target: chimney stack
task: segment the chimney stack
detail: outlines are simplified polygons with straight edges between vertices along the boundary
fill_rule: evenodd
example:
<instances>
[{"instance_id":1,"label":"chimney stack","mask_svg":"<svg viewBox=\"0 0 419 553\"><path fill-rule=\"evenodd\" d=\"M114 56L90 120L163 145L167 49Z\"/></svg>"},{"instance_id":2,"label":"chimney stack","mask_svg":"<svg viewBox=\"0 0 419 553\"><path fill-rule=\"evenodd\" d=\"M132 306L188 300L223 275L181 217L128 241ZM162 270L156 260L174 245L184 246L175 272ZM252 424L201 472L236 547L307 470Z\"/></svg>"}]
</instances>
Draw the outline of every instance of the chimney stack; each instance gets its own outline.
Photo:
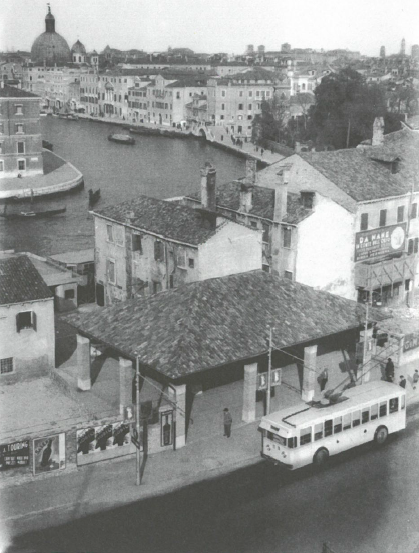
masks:
<instances>
[{"instance_id":1,"label":"chimney stack","mask_svg":"<svg viewBox=\"0 0 419 553\"><path fill-rule=\"evenodd\" d=\"M135 218L135 214L134 211L130 210L132 211L127 212L126 217L126 222L127 224L131 224L133 223Z\"/></svg>"},{"instance_id":2,"label":"chimney stack","mask_svg":"<svg viewBox=\"0 0 419 553\"><path fill-rule=\"evenodd\" d=\"M252 207L253 185L242 181L240 192L240 200L239 211L246 213L250 211Z\"/></svg>"},{"instance_id":3,"label":"chimney stack","mask_svg":"<svg viewBox=\"0 0 419 553\"><path fill-rule=\"evenodd\" d=\"M252 185L256 184L257 176L257 161L256 159L251 157L247 157L246 160L246 175L245 180L246 184L250 184Z\"/></svg>"},{"instance_id":4,"label":"chimney stack","mask_svg":"<svg viewBox=\"0 0 419 553\"><path fill-rule=\"evenodd\" d=\"M288 184L290 166L283 166L278 174L279 178L279 182L275 187L274 210L274 214L273 218L274 222L281 222L286 214L287 212L287 206Z\"/></svg>"},{"instance_id":5,"label":"chimney stack","mask_svg":"<svg viewBox=\"0 0 419 553\"><path fill-rule=\"evenodd\" d=\"M201 169L201 204L202 208L211 211L216 212L216 170L209 162L205 162L205 167Z\"/></svg>"},{"instance_id":6,"label":"chimney stack","mask_svg":"<svg viewBox=\"0 0 419 553\"><path fill-rule=\"evenodd\" d=\"M382 145L384 141L384 121L383 117L376 117L373 124L373 129L372 146Z\"/></svg>"}]
</instances>

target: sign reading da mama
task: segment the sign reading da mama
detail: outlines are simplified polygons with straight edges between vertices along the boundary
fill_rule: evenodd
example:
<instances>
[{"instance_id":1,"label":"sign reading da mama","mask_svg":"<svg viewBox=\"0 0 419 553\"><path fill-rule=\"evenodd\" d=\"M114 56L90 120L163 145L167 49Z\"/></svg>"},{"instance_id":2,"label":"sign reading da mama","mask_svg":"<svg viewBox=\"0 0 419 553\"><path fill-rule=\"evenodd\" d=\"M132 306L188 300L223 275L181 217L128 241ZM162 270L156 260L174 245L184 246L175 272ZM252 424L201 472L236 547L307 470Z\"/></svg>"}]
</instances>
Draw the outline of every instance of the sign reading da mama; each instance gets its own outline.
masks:
<instances>
[{"instance_id":1,"label":"sign reading da mama","mask_svg":"<svg viewBox=\"0 0 419 553\"><path fill-rule=\"evenodd\" d=\"M400 224L388 226L373 230L356 233L355 242L355 262L373 258L380 257L393 253L403 251L405 247L406 229L406 223L400 223Z\"/></svg>"}]
</instances>

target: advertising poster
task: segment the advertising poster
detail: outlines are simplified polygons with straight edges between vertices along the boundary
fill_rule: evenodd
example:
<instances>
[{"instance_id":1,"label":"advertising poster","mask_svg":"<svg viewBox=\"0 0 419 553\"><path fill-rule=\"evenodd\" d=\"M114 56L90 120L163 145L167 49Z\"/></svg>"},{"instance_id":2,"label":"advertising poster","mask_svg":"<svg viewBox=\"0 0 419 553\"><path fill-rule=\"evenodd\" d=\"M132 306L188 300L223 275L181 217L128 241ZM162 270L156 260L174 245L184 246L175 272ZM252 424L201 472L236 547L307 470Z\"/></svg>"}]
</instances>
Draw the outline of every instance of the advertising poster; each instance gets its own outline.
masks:
<instances>
[{"instance_id":1,"label":"advertising poster","mask_svg":"<svg viewBox=\"0 0 419 553\"><path fill-rule=\"evenodd\" d=\"M34 475L39 475L39 474L56 470L61 470L65 468L65 433L39 439L33 440L33 455Z\"/></svg>"},{"instance_id":2,"label":"advertising poster","mask_svg":"<svg viewBox=\"0 0 419 553\"><path fill-rule=\"evenodd\" d=\"M401 224L384 227L374 230L356 233L355 246L355 262L367 259L375 258L398 252L403 251L405 247L406 227L406 223L399 223Z\"/></svg>"},{"instance_id":3,"label":"advertising poster","mask_svg":"<svg viewBox=\"0 0 419 553\"><path fill-rule=\"evenodd\" d=\"M23 441L6 444L0 444L0 471L8 470L12 468L19 468L24 467L29 465L29 443L28 439Z\"/></svg>"},{"instance_id":4,"label":"advertising poster","mask_svg":"<svg viewBox=\"0 0 419 553\"><path fill-rule=\"evenodd\" d=\"M131 449L130 424L126 422L118 422L96 427L91 427L77 431L77 464L85 464L89 462L94 462L126 454L131 453Z\"/></svg>"}]
</instances>

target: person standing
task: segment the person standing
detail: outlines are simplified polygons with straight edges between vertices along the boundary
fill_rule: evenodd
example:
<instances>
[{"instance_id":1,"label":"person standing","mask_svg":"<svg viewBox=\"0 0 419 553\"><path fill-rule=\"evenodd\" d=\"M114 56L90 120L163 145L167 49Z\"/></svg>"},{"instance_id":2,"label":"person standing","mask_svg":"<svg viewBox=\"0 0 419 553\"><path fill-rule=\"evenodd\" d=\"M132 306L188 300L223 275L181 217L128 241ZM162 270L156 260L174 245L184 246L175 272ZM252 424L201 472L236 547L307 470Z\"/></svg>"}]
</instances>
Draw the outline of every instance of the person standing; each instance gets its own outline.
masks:
<instances>
[{"instance_id":1,"label":"person standing","mask_svg":"<svg viewBox=\"0 0 419 553\"><path fill-rule=\"evenodd\" d=\"M416 389L418 381L419 381L419 372L417 368L414 373L412 378L413 384L413 389Z\"/></svg>"},{"instance_id":2,"label":"person standing","mask_svg":"<svg viewBox=\"0 0 419 553\"><path fill-rule=\"evenodd\" d=\"M320 387L321 391L325 391L324 390L326 387L328 380L328 370L325 368L320 375L319 374L318 380Z\"/></svg>"},{"instance_id":3,"label":"person standing","mask_svg":"<svg viewBox=\"0 0 419 553\"><path fill-rule=\"evenodd\" d=\"M231 434L232 417L230 413L228 408L224 408L223 412L224 424L224 436L228 437L229 438Z\"/></svg>"},{"instance_id":4,"label":"person standing","mask_svg":"<svg viewBox=\"0 0 419 553\"><path fill-rule=\"evenodd\" d=\"M393 363L391 358L388 358L388 360L386 364L385 369L386 380L389 382L393 382L394 380L394 363Z\"/></svg>"},{"instance_id":5,"label":"person standing","mask_svg":"<svg viewBox=\"0 0 419 553\"><path fill-rule=\"evenodd\" d=\"M399 384L401 387L405 389L406 387L406 380L403 376L402 374L400 377Z\"/></svg>"}]
</instances>

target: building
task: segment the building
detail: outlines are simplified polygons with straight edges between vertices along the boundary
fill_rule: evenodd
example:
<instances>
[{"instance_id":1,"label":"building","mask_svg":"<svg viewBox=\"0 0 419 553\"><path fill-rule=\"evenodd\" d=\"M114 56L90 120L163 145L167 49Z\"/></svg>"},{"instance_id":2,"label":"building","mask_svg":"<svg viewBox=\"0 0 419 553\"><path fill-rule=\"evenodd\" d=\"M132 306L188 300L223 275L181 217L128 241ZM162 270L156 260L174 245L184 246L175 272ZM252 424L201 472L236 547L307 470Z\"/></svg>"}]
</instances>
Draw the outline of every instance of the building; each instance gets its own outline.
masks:
<instances>
[{"instance_id":1,"label":"building","mask_svg":"<svg viewBox=\"0 0 419 553\"><path fill-rule=\"evenodd\" d=\"M72 46L71 51L72 62L80 64L88 62L87 61L87 55L86 50L83 44L78 40L77 40L75 44Z\"/></svg>"},{"instance_id":2,"label":"building","mask_svg":"<svg viewBox=\"0 0 419 553\"><path fill-rule=\"evenodd\" d=\"M91 115L99 115L98 96L98 75L95 69L90 69L81 75L80 76L80 104L84 113Z\"/></svg>"},{"instance_id":3,"label":"building","mask_svg":"<svg viewBox=\"0 0 419 553\"><path fill-rule=\"evenodd\" d=\"M153 80L137 77L135 79L134 85L128 89L128 119L134 122L143 122L147 119L148 112L147 89L148 85L153 84Z\"/></svg>"},{"instance_id":4,"label":"building","mask_svg":"<svg viewBox=\"0 0 419 553\"><path fill-rule=\"evenodd\" d=\"M0 379L2 383L9 383L33 378L45 374L55 366L54 300L53 295L36 269L27 256L6 256L0 258L0 371Z\"/></svg>"},{"instance_id":5,"label":"building","mask_svg":"<svg viewBox=\"0 0 419 553\"><path fill-rule=\"evenodd\" d=\"M261 242L261 233L216 215L215 210L215 170L207 165L202 171L201 184L204 202L200 211L171 202L141 196L132 201L128 201L93 212L95 223L95 257L97 296L98 303L107 305L141 295L150 295L188 283L261 268L262 257Z\"/></svg>"},{"instance_id":6,"label":"building","mask_svg":"<svg viewBox=\"0 0 419 553\"><path fill-rule=\"evenodd\" d=\"M128 117L128 103L129 89L134 86L135 77L131 71L108 71L98 75L97 90L98 106L99 114L110 117L114 116L119 118Z\"/></svg>"},{"instance_id":7,"label":"building","mask_svg":"<svg viewBox=\"0 0 419 553\"><path fill-rule=\"evenodd\" d=\"M380 58L385 58L386 56L386 50L384 45L380 47Z\"/></svg>"},{"instance_id":8,"label":"building","mask_svg":"<svg viewBox=\"0 0 419 553\"><path fill-rule=\"evenodd\" d=\"M50 6L48 4L48 12L45 18L45 32L38 36L32 45L31 54L31 61L35 64L40 63L52 66L56 64L61 65L71 62L71 54L70 49L65 39L55 31L55 19L51 12Z\"/></svg>"},{"instance_id":9,"label":"building","mask_svg":"<svg viewBox=\"0 0 419 553\"><path fill-rule=\"evenodd\" d=\"M0 178L16 176L33 176L43 173L42 146L42 140L40 124L40 98L30 92L6 85L1 81L0 90Z\"/></svg>"}]
</instances>

